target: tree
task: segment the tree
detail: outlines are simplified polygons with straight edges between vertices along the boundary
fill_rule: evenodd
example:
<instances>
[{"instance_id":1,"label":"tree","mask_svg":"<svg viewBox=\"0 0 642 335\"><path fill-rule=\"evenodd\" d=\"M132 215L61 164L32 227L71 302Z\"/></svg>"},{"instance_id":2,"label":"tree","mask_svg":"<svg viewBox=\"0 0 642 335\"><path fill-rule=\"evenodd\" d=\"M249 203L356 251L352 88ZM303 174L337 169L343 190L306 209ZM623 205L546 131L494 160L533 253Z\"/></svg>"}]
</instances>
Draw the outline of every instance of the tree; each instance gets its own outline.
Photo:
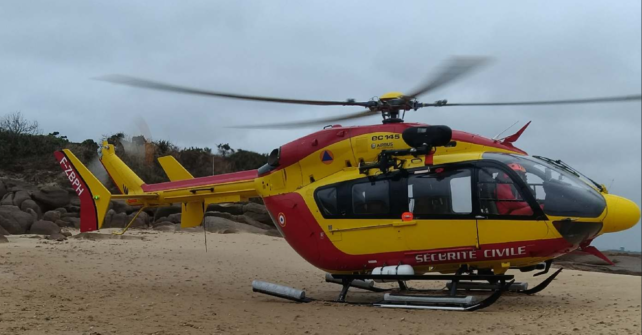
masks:
<instances>
[{"instance_id":1,"label":"tree","mask_svg":"<svg viewBox=\"0 0 642 335\"><path fill-rule=\"evenodd\" d=\"M21 112L14 112L16 113L9 114L1 118L0 119L0 130L11 134L18 135L36 135L40 134L39 126L37 121L30 121L24 118Z\"/></svg>"}]
</instances>

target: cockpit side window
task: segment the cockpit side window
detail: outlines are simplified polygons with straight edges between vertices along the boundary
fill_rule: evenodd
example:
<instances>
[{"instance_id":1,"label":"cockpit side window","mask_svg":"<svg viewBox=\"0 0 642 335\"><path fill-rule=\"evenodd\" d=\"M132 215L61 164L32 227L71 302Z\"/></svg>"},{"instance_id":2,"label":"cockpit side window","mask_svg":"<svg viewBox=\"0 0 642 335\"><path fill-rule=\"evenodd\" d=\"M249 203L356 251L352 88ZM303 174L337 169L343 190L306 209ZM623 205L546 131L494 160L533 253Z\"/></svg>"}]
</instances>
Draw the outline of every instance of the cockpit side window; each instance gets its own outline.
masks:
<instances>
[{"instance_id":1,"label":"cockpit side window","mask_svg":"<svg viewBox=\"0 0 642 335\"><path fill-rule=\"evenodd\" d=\"M483 166L478 171L478 194L480 209L481 213L486 215L515 216L533 216L533 210L517 186L515 182L505 170L493 167L489 167Z\"/></svg>"},{"instance_id":2,"label":"cockpit side window","mask_svg":"<svg viewBox=\"0 0 642 335\"><path fill-rule=\"evenodd\" d=\"M604 211L606 204L603 196L592 187L577 176L544 160L527 156L496 153L485 153L482 158L496 161L505 164L507 168L523 167L524 182L527 184L538 204L547 215L567 217L585 217L592 218L599 217ZM480 174L480 183L484 177Z\"/></svg>"}]
</instances>

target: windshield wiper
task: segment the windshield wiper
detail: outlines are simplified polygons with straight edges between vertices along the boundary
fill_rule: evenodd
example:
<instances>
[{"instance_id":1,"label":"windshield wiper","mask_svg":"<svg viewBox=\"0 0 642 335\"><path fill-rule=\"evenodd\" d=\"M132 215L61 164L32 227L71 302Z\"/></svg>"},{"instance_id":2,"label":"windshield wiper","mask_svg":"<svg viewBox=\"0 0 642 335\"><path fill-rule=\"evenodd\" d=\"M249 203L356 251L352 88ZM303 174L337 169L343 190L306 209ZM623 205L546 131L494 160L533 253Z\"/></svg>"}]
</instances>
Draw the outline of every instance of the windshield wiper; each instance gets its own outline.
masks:
<instances>
[{"instance_id":1,"label":"windshield wiper","mask_svg":"<svg viewBox=\"0 0 642 335\"><path fill-rule=\"evenodd\" d=\"M561 160L555 160L541 156L532 156L537 158L564 170L574 175L579 178L584 178L592 183L602 192L604 191L604 187L593 180L567 164Z\"/></svg>"}]
</instances>

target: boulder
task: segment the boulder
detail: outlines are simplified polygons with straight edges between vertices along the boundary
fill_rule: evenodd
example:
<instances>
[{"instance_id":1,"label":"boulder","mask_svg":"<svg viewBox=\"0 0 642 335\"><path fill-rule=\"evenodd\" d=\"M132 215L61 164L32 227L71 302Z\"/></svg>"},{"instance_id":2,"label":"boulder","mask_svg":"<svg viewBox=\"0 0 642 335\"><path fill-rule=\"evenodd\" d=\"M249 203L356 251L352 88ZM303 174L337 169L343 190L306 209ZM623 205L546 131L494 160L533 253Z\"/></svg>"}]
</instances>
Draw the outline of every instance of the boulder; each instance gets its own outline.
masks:
<instances>
[{"instance_id":1,"label":"boulder","mask_svg":"<svg viewBox=\"0 0 642 335\"><path fill-rule=\"evenodd\" d=\"M173 205L174 206L169 206L157 208L156 212L154 214L154 221L160 221L159 219L163 218L167 218L169 215L174 214L181 213L181 206Z\"/></svg>"},{"instance_id":2,"label":"boulder","mask_svg":"<svg viewBox=\"0 0 642 335\"><path fill-rule=\"evenodd\" d=\"M75 206L77 207L81 206L80 199L74 191L74 192L70 194L70 204L71 206Z\"/></svg>"},{"instance_id":3,"label":"boulder","mask_svg":"<svg viewBox=\"0 0 642 335\"><path fill-rule=\"evenodd\" d=\"M59 241L63 241L67 239L65 235L61 233L55 233L50 235L49 235L45 237L47 240Z\"/></svg>"},{"instance_id":4,"label":"boulder","mask_svg":"<svg viewBox=\"0 0 642 335\"><path fill-rule=\"evenodd\" d=\"M55 223L61 227L73 227L79 229L80 227L80 222L81 222L80 218L68 217L58 220ZM62 226L61 223L65 223Z\"/></svg>"},{"instance_id":5,"label":"boulder","mask_svg":"<svg viewBox=\"0 0 642 335\"><path fill-rule=\"evenodd\" d=\"M243 210L243 205L241 204L229 203L223 203L221 204L210 204L207 208L206 212L212 211L228 213L235 215L242 215L244 211Z\"/></svg>"},{"instance_id":6,"label":"boulder","mask_svg":"<svg viewBox=\"0 0 642 335\"><path fill-rule=\"evenodd\" d=\"M63 207L69 205L70 199L68 192L64 189L54 186L46 186L37 191L32 194L32 199L36 200L38 203L42 204L45 210L53 209Z\"/></svg>"},{"instance_id":7,"label":"boulder","mask_svg":"<svg viewBox=\"0 0 642 335\"><path fill-rule=\"evenodd\" d=\"M245 232L259 234L265 234L268 232L266 230L254 227L223 218L211 216L204 218L203 225L208 232L219 233L228 233Z\"/></svg>"},{"instance_id":8,"label":"boulder","mask_svg":"<svg viewBox=\"0 0 642 335\"><path fill-rule=\"evenodd\" d=\"M54 211L49 211L45 212L42 218L44 220L54 222L61 219L62 218L62 214L58 211L52 210Z\"/></svg>"},{"instance_id":9,"label":"boulder","mask_svg":"<svg viewBox=\"0 0 642 335\"><path fill-rule=\"evenodd\" d=\"M175 224L171 224L170 222L170 225L163 225L154 227L153 229L158 231L171 232L175 232L176 230L177 229ZM166 220L165 222L167 222Z\"/></svg>"},{"instance_id":10,"label":"boulder","mask_svg":"<svg viewBox=\"0 0 642 335\"><path fill-rule=\"evenodd\" d=\"M13 196L13 205L23 208L21 206L26 200L30 200L35 206L35 202L31 199L31 197L27 191L22 190L20 191L16 191Z\"/></svg>"},{"instance_id":11,"label":"boulder","mask_svg":"<svg viewBox=\"0 0 642 335\"><path fill-rule=\"evenodd\" d=\"M0 179L0 199L8 192L8 188L2 179L1 181Z\"/></svg>"},{"instance_id":12,"label":"boulder","mask_svg":"<svg viewBox=\"0 0 642 335\"><path fill-rule=\"evenodd\" d=\"M0 206L13 206L13 200L14 194L13 192L9 192L5 194L4 195L0 201Z\"/></svg>"},{"instance_id":13,"label":"boulder","mask_svg":"<svg viewBox=\"0 0 642 335\"><path fill-rule=\"evenodd\" d=\"M67 213L67 210L64 208L57 208L53 210L60 212L62 214L60 215Z\"/></svg>"},{"instance_id":14,"label":"boulder","mask_svg":"<svg viewBox=\"0 0 642 335\"><path fill-rule=\"evenodd\" d=\"M148 226L147 222L149 218L148 214L143 211L136 218L130 227L131 228L147 228ZM127 222L124 224L126 225L132 220L133 220L136 215L136 213L131 213L131 214L127 216Z\"/></svg>"},{"instance_id":15,"label":"boulder","mask_svg":"<svg viewBox=\"0 0 642 335\"><path fill-rule=\"evenodd\" d=\"M242 214L245 216L253 219L254 220L258 221L267 225L273 225L273 222L271 218L267 213L259 213L251 211L249 211Z\"/></svg>"},{"instance_id":16,"label":"boulder","mask_svg":"<svg viewBox=\"0 0 642 335\"><path fill-rule=\"evenodd\" d=\"M129 223L129 219L127 214L123 213L116 213L112 210L109 210L107 215L103 224L103 228L123 228ZM108 214L111 212L111 215ZM109 217L109 220L106 219Z\"/></svg>"},{"instance_id":17,"label":"boulder","mask_svg":"<svg viewBox=\"0 0 642 335\"><path fill-rule=\"evenodd\" d=\"M72 235L72 233L68 231L64 230L65 231L61 231L61 234L65 236L66 237L71 237Z\"/></svg>"},{"instance_id":18,"label":"boulder","mask_svg":"<svg viewBox=\"0 0 642 335\"><path fill-rule=\"evenodd\" d=\"M80 213L70 212L66 212L68 213L61 214L61 218L63 218L63 219L68 217L75 218L80 218Z\"/></svg>"},{"instance_id":19,"label":"boulder","mask_svg":"<svg viewBox=\"0 0 642 335\"><path fill-rule=\"evenodd\" d=\"M23 201L19 207L20 207L20 209L26 212L28 208L29 209L33 210L36 214L38 219L42 217L42 213L41 209L36 202L30 199L30 198L28 199Z\"/></svg>"},{"instance_id":20,"label":"boulder","mask_svg":"<svg viewBox=\"0 0 642 335\"><path fill-rule=\"evenodd\" d=\"M38 221L39 217L37 213L32 209L31 208L27 208L24 212L32 216L34 222L37 221Z\"/></svg>"},{"instance_id":21,"label":"boulder","mask_svg":"<svg viewBox=\"0 0 642 335\"><path fill-rule=\"evenodd\" d=\"M0 235L0 244L3 243L7 243L9 242L7 238L3 235Z\"/></svg>"},{"instance_id":22,"label":"boulder","mask_svg":"<svg viewBox=\"0 0 642 335\"><path fill-rule=\"evenodd\" d=\"M34 223L33 224L30 229L30 233L33 234L46 235L57 234L61 231L60 227L56 224L50 221L47 221L41 220Z\"/></svg>"},{"instance_id":23,"label":"boulder","mask_svg":"<svg viewBox=\"0 0 642 335\"><path fill-rule=\"evenodd\" d=\"M74 226L73 222L64 221L60 219L56 220L53 222L55 223L60 227L72 227Z\"/></svg>"},{"instance_id":24,"label":"boulder","mask_svg":"<svg viewBox=\"0 0 642 335\"><path fill-rule=\"evenodd\" d=\"M7 231L1 226L0 227L0 236L10 235L11 234Z\"/></svg>"},{"instance_id":25,"label":"boulder","mask_svg":"<svg viewBox=\"0 0 642 335\"><path fill-rule=\"evenodd\" d=\"M175 213L177 214L172 214L167 217L168 220L176 224L180 224L181 222L181 213Z\"/></svg>"},{"instance_id":26,"label":"boulder","mask_svg":"<svg viewBox=\"0 0 642 335\"><path fill-rule=\"evenodd\" d=\"M18 207L14 206L0 206L0 224L5 230L11 234L25 234L30 228L34 221L33 215L23 212Z\"/></svg>"},{"instance_id":27,"label":"boulder","mask_svg":"<svg viewBox=\"0 0 642 335\"><path fill-rule=\"evenodd\" d=\"M229 213L223 212L209 211L211 212L206 212L204 213L204 217L214 216L215 217L219 217L234 221L239 221L235 218L238 217Z\"/></svg>"},{"instance_id":28,"label":"boulder","mask_svg":"<svg viewBox=\"0 0 642 335\"><path fill-rule=\"evenodd\" d=\"M238 215L240 216L236 216L236 220L235 221L253 226L254 227L267 230L273 229L277 229L272 225L268 225L258 221L246 215Z\"/></svg>"},{"instance_id":29,"label":"boulder","mask_svg":"<svg viewBox=\"0 0 642 335\"><path fill-rule=\"evenodd\" d=\"M120 201L113 201L110 203L111 209L112 209L117 213L129 213L134 212L138 210L138 208L136 207L131 206L124 202Z\"/></svg>"},{"instance_id":30,"label":"boulder","mask_svg":"<svg viewBox=\"0 0 642 335\"><path fill-rule=\"evenodd\" d=\"M172 227L175 223L172 222L167 220L161 220L163 221L154 222L152 223L152 227L156 228L158 227L171 225Z\"/></svg>"}]
</instances>

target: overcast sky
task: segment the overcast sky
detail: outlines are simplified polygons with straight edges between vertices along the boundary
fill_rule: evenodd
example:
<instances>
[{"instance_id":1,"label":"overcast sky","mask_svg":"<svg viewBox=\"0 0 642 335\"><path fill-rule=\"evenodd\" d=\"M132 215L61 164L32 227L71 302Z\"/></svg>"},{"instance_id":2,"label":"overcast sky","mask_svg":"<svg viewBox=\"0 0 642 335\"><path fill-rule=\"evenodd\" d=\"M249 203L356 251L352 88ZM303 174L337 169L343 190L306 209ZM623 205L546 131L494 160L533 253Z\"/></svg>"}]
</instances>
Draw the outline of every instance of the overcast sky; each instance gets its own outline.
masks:
<instances>
[{"instance_id":1,"label":"overcast sky","mask_svg":"<svg viewBox=\"0 0 642 335\"><path fill-rule=\"evenodd\" d=\"M425 79L443 61L454 55L477 55L493 57L492 65L467 78L422 97L422 101L479 102L577 98L641 93L641 9L639 0L602 1L482 1L406 1L397 3L368 1L109 1L24 1L1 1L0 7L0 115L20 110L28 118L38 120L44 132L59 131L75 142L121 131L136 134L135 118L145 118L154 139L168 139L182 146L210 146L229 142L232 147L265 152L309 133L315 128L269 131L228 129L224 126L308 119L359 110L347 107L315 107L226 100L150 91L108 84L90 78L117 73L229 92L309 99L366 100L389 91L408 91ZM562 159L607 186L615 193L641 203L641 102L632 103L530 107L490 107L425 109L408 114L407 121L449 125L453 128L492 137L515 122L534 122L516 145L530 153ZM633 230L601 237L593 244L601 248L641 249L640 223ZM379 123L377 116L343 125Z\"/></svg>"}]
</instances>

